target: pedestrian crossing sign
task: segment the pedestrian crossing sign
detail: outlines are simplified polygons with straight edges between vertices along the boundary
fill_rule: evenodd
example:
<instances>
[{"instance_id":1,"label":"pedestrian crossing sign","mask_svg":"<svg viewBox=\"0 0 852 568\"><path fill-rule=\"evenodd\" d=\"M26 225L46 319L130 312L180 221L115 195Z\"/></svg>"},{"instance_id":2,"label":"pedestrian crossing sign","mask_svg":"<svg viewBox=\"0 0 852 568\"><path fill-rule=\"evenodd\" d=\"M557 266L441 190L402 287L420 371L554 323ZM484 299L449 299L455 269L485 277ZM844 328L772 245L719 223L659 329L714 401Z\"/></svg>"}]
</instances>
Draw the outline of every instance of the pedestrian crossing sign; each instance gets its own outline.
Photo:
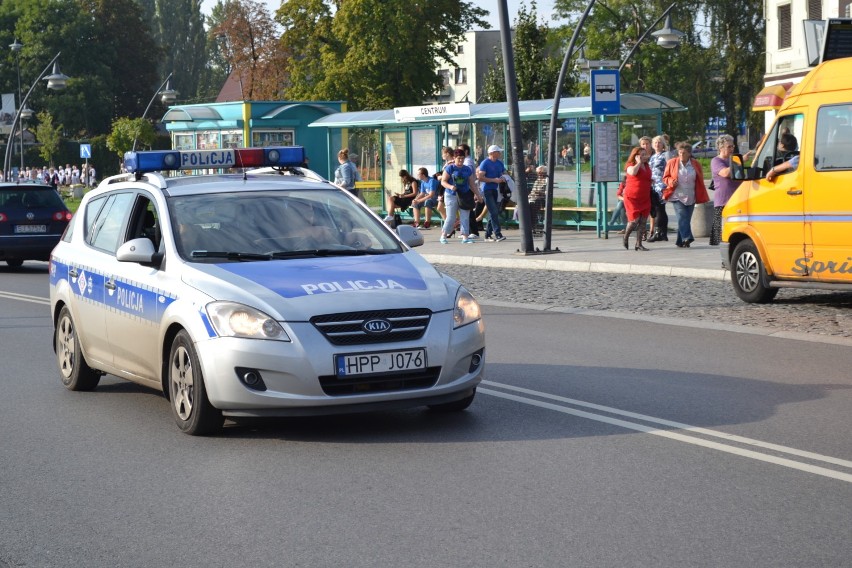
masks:
<instances>
[{"instance_id":1,"label":"pedestrian crossing sign","mask_svg":"<svg viewBox=\"0 0 852 568\"><path fill-rule=\"evenodd\" d=\"M80 144L80 159L90 159L92 156L91 144Z\"/></svg>"}]
</instances>

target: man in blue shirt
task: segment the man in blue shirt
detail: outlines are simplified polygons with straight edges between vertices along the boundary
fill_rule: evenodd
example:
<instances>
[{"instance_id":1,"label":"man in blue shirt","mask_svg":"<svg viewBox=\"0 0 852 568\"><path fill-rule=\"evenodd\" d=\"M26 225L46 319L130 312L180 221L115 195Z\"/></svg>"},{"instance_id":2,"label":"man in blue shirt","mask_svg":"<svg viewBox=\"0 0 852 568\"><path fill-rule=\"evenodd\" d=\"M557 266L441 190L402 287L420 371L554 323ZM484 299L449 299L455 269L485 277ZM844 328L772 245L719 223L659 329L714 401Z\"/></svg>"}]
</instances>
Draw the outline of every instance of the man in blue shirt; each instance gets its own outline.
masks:
<instances>
[{"instance_id":1,"label":"man in blue shirt","mask_svg":"<svg viewBox=\"0 0 852 568\"><path fill-rule=\"evenodd\" d=\"M504 164L499 158L503 150L498 145L491 145L488 149L488 157L480 163L477 173L478 180L483 183L483 194L488 211L489 219L486 229L485 242L492 242L505 240L499 222L499 208L498 203L499 185L506 170Z\"/></svg>"},{"instance_id":2,"label":"man in blue shirt","mask_svg":"<svg viewBox=\"0 0 852 568\"><path fill-rule=\"evenodd\" d=\"M413 200L411 204L414 213L415 223L415 227L419 227L423 229L429 229L431 225L432 210L437 208L437 197L438 181L436 177L429 176L428 171L424 166L418 169L418 178L420 181L418 194ZM425 207L425 219L422 225L420 225L420 209Z\"/></svg>"}]
</instances>

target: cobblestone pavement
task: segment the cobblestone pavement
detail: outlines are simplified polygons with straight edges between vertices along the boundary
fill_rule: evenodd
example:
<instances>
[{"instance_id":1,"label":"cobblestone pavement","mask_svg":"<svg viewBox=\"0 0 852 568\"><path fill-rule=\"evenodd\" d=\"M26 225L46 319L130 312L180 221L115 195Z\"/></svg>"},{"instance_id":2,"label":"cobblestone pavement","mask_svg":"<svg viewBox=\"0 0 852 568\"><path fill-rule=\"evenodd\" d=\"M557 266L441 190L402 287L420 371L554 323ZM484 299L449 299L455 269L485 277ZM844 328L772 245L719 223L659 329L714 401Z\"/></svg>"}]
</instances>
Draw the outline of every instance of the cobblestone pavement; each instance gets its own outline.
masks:
<instances>
[{"instance_id":1,"label":"cobblestone pavement","mask_svg":"<svg viewBox=\"0 0 852 568\"><path fill-rule=\"evenodd\" d=\"M459 281L479 299L631 313L745 326L753 326L782 331L816 334L852 338L852 293L845 293L791 289L781 289L774 301L768 304L746 304L737 298L729 282L675 277L512 269L443 264L438 264L437 268Z\"/></svg>"}]
</instances>

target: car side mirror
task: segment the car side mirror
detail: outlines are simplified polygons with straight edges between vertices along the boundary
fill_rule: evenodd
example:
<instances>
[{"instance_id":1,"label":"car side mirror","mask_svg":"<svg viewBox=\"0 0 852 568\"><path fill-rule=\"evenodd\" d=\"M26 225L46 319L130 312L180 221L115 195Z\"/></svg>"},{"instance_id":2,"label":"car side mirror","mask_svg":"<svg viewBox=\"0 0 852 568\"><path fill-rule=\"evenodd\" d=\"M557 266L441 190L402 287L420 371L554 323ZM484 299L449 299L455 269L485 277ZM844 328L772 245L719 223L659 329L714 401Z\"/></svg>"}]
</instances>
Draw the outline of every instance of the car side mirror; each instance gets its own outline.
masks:
<instances>
[{"instance_id":1,"label":"car side mirror","mask_svg":"<svg viewBox=\"0 0 852 568\"><path fill-rule=\"evenodd\" d=\"M409 225L399 225L396 229L397 234L404 243L410 247L416 247L424 244L423 236L420 230Z\"/></svg>"},{"instance_id":2,"label":"car side mirror","mask_svg":"<svg viewBox=\"0 0 852 568\"><path fill-rule=\"evenodd\" d=\"M163 256L157 253L151 240L142 236L141 238L132 239L119 246L116 257L119 262L133 262L143 264L159 264Z\"/></svg>"}]
</instances>

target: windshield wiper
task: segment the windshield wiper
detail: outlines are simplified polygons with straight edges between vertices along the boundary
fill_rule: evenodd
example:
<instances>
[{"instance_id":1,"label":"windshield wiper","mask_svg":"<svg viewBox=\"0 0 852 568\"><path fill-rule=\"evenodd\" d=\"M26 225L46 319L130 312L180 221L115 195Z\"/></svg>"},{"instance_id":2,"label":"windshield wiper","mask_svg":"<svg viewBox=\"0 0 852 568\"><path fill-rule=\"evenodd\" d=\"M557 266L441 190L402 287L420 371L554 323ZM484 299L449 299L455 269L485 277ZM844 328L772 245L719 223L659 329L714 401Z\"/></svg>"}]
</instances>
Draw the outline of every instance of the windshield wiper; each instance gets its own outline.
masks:
<instances>
[{"instance_id":1,"label":"windshield wiper","mask_svg":"<svg viewBox=\"0 0 852 568\"><path fill-rule=\"evenodd\" d=\"M268 254L228 251L216 251L194 250L189 254L193 258L221 258L230 260L247 261L267 261L272 259L272 256Z\"/></svg>"},{"instance_id":2,"label":"windshield wiper","mask_svg":"<svg viewBox=\"0 0 852 568\"><path fill-rule=\"evenodd\" d=\"M349 256L374 255L379 254L385 254L388 252L384 250L343 249L303 249L305 250L283 251L278 251L270 253L273 259L282 259L300 257Z\"/></svg>"}]
</instances>

